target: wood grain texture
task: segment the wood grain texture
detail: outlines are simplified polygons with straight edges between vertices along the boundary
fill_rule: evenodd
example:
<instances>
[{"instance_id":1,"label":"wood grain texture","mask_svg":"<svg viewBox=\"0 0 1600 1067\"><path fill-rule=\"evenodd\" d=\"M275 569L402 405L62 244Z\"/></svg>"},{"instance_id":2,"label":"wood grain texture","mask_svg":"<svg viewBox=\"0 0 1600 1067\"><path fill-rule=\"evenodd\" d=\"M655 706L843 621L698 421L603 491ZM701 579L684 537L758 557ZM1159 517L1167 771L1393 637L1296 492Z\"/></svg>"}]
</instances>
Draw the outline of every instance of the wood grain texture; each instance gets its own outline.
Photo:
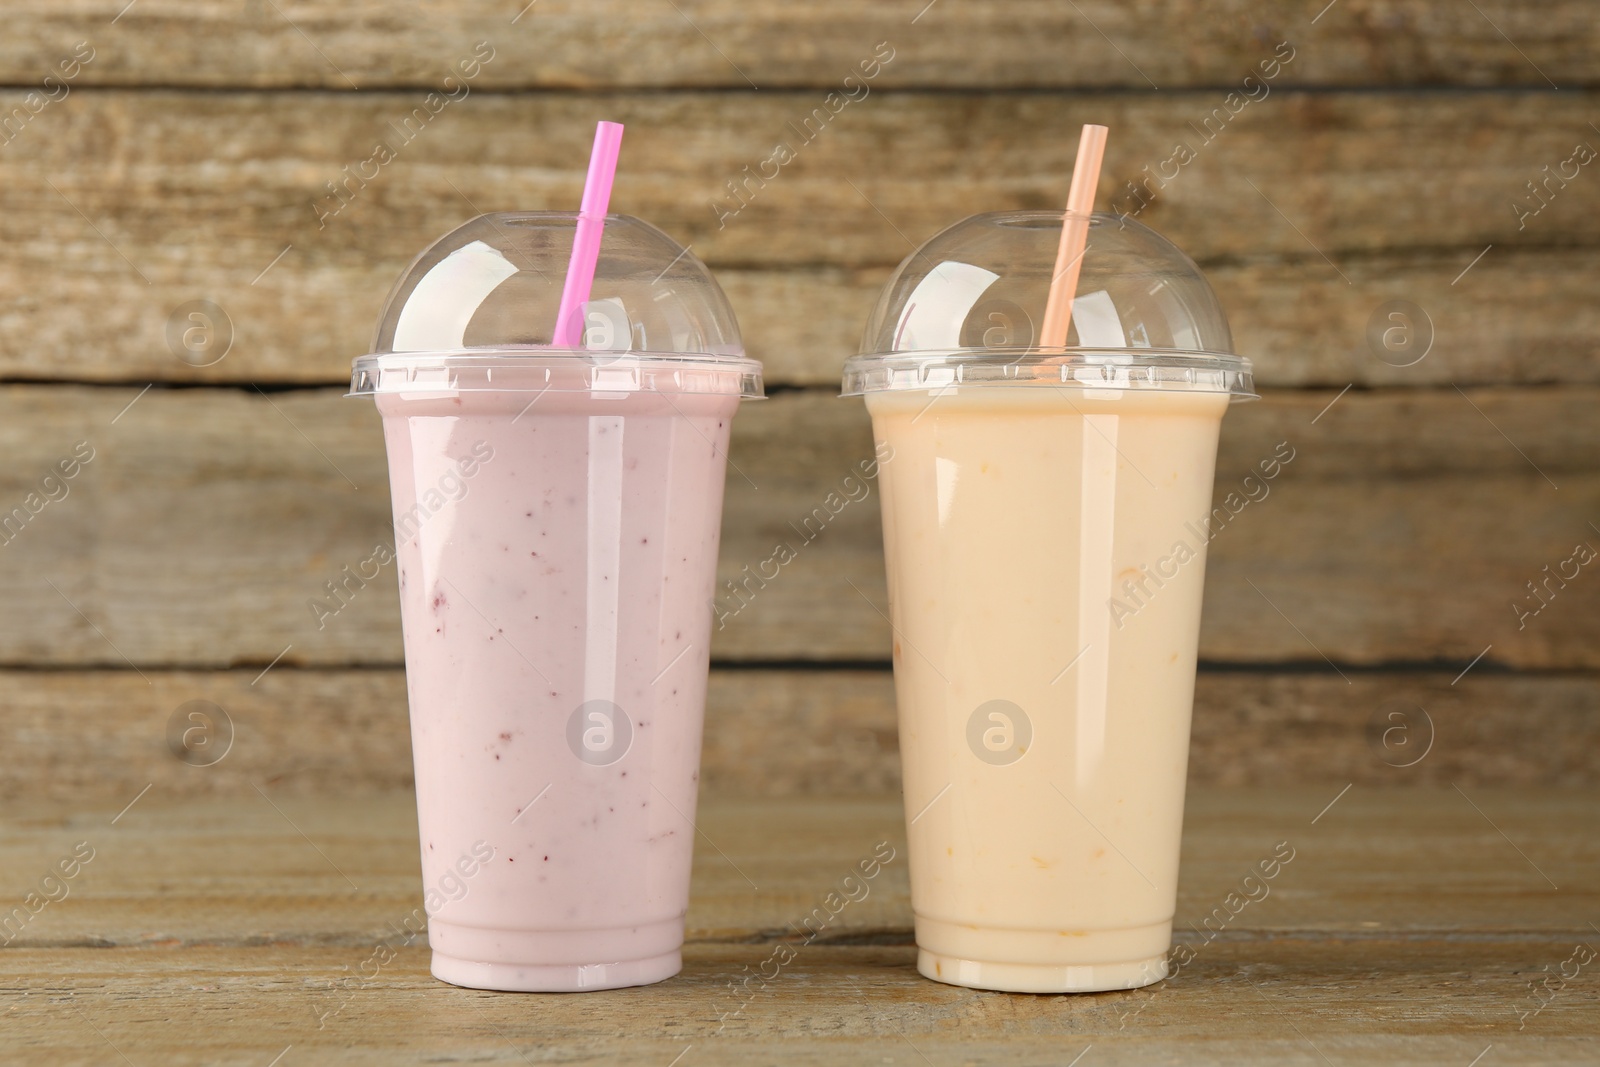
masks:
<instances>
[{"instance_id":1,"label":"wood grain texture","mask_svg":"<svg viewBox=\"0 0 1600 1067\"><path fill-rule=\"evenodd\" d=\"M1589 791L1475 791L1470 802L1451 789L1353 790L1313 823L1328 798L1322 790L1192 790L1185 836L1176 939L1195 954L1180 976L1147 991L1072 997L1015 996L942 986L916 977L897 802L705 803L696 864L684 974L659 986L574 997L516 997L456 989L428 979L423 946L404 943L392 926L417 907L416 843L409 793L374 794L338 805L283 801L281 814L254 796L198 807L147 799L110 827L103 812L61 807L37 819L6 818L6 892L19 897L64 848L91 839L97 852L62 899L41 912L0 955L11 1059L20 1063L104 1063L115 1049L135 1063L266 1062L290 1045L297 1062L386 1062L418 1053L511 1064L533 1055L573 1062L665 1064L687 1047L703 1062L830 1062L959 1054L963 1062L1057 1064L1091 1044L1104 1062L1273 1063L1315 1060L1461 1065L1492 1043L1502 1063L1578 1057L1595 1037L1596 992L1584 978L1569 980L1546 1009L1526 1019L1531 983L1593 936L1596 807ZM836 883L836 872L887 839L898 856L813 944L801 944L791 927ZM1267 894L1210 941L1187 925L1207 914L1279 840L1295 849ZM797 955L765 989L738 984L782 943ZM1476 804L1565 888L1551 890L1471 806ZM356 973L380 941L399 951L392 965ZM357 891L329 868L339 859Z\"/></svg>"},{"instance_id":2,"label":"wood grain texture","mask_svg":"<svg viewBox=\"0 0 1600 1067\"><path fill-rule=\"evenodd\" d=\"M369 0L231 4L144 0L114 21L106 5L78 1L19 11L0 55L0 77L15 84L41 80L79 39L91 39L100 51L78 79L84 85L315 87L345 91L392 86L437 87L456 58L486 39L497 48L497 62L476 79L483 88L751 87L835 85L879 40L893 40L905 54L881 79L896 86L995 88L1123 87L1141 89L1236 83L1285 37L1303 46L1305 58L1283 78L1298 83L1380 85L1507 85L1568 86L1596 82L1596 29L1589 10L1577 0L1543 3L1532 9L1504 0L1483 3L1481 16L1435 0L1345 0L1334 13L1287 0L1208 3L1163 0L1131 10L1108 0L1093 0L1074 7L1033 0L956 4L909 0L863 5L838 0L800 5L701 0L674 5L638 5L619 0L456 0L398 7Z\"/></svg>"},{"instance_id":3,"label":"wood grain texture","mask_svg":"<svg viewBox=\"0 0 1600 1067\"><path fill-rule=\"evenodd\" d=\"M66 900L54 902L29 920L7 948L297 945L361 945L410 912L421 898L414 796L409 790L299 798L245 786L208 799L164 797L154 790L118 816L128 799L107 805L50 804L27 813L7 809L3 850L5 899L23 897L55 859L83 839L95 850ZM1367 936L1557 932L1580 930L1600 898L1593 884L1598 860L1588 842L1600 824L1593 790L1356 786L1333 803L1340 787L1233 788L1194 786L1188 795L1176 925L1202 917L1278 842L1287 840L1295 853L1269 895L1227 934ZM856 863L886 841L895 853L865 899L838 914L822 938L836 944L875 938L904 945L911 930L903 809L899 797L735 798L709 794L702 799L686 936L690 942L772 942L794 937L792 928Z\"/></svg>"},{"instance_id":4,"label":"wood grain texture","mask_svg":"<svg viewBox=\"0 0 1600 1067\"><path fill-rule=\"evenodd\" d=\"M413 781L404 678L401 669L303 670L276 668L261 678L256 672L4 671L0 676L0 746L11 755L0 783L0 803L15 816L94 799L113 812L149 785L155 798L204 804L248 793L254 783L278 797L329 797L410 787ZM1600 684L1594 674L1524 675L1480 671L1456 683L1451 672L1353 673L1349 684L1328 673L1203 670L1197 680L1188 779L1197 786L1486 786L1600 787ZM715 669L710 678L701 778L707 796L830 797L897 793L901 784L892 678L888 670ZM172 733L186 731L192 764L175 756Z\"/></svg>"},{"instance_id":5,"label":"wood grain texture","mask_svg":"<svg viewBox=\"0 0 1600 1067\"><path fill-rule=\"evenodd\" d=\"M1587 665L1594 645L1583 634L1600 588L1579 578L1552 592L1538 615L1518 615L1543 603L1526 588L1600 535L1589 525L1600 505L1586 433L1585 388L1528 390L1278 394L1259 404L1236 406L1224 422L1215 500L1240 492L1253 465L1286 441L1297 455L1260 505L1249 505L1211 543L1201 657L1234 662L1378 663L1425 660L1467 662L1493 644L1485 662L1542 667ZM755 655L768 620L783 615L785 637L845 659L888 649L878 527L870 496L859 510L847 510L719 631L723 655ZM849 429L855 416L822 398L794 397L744 421L735 458L764 492L795 487L789 472L803 472L813 499L786 513L769 509L776 497L746 491L731 475L722 574L735 576L771 554L768 543L795 542L792 527L867 448L865 431ZM768 449L791 458L779 472L758 460ZM724 585L727 606L740 603Z\"/></svg>"},{"instance_id":6,"label":"wood grain texture","mask_svg":"<svg viewBox=\"0 0 1600 1067\"><path fill-rule=\"evenodd\" d=\"M1568 958L1575 942L1594 935L1577 932L1566 938L1466 941L1454 936L1420 940L1218 942L1192 966L1192 979L1141 1000L1137 992L1070 997L1027 997L938 986L918 977L911 946L815 947L802 954L771 988L725 1025L742 1000L730 989L771 952L711 944L685 948L685 970L666 986L564 998L525 998L450 988L430 978L425 948L403 949L376 981L345 993L337 986L372 948L251 948L27 950L5 952L13 1062L21 1067L95 1067L119 1061L109 1041L137 1063L265 1065L287 1049L284 1063L383 1066L424 1059L524 1066L543 1057L565 1063L663 1067L689 1049L682 1062L742 1067L753 1062L822 1067L846 1063L957 1063L985 1067L1060 1067L1088 1047L1098 1063L1134 1067L1153 1062L1218 1067L1334 1062L1462 1067L1487 1048L1505 1065L1582 1063L1594 1045L1592 994L1580 984L1518 1032L1516 1011L1530 1006L1529 975Z\"/></svg>"},{"instance_id":7,"label":"wood grain texture","mask_svg":"<svg viewBox=\"0 0 1600 1067\"><path fill-rule=\"evenodd\" d=\"M1402 387L1459 384L1600 383L1600 311L1588 297L1590 281L1600 269L1600 253L1581 250L1493 252L1468 272L1472 286L1449 284L1470 256L1384 255L1348 269L1354 285L1330 285L1323 261L1217 265L1205 272L1230 318L1237 350L1253 360L1257 384L1266 387ZM193 294L175 290L161 299L136 280L77 273L59 278L63 305L14 311L12 322L31 331L31 345L0 344L0 376L14 380L237 382L337 384L348 380L348 359L370 347L371 323L345 309L360 307L374 316L391 280L372 271L302 271L287 257L257 286L236 287L220 297L238 347L207 368L194 368L174 356L165 339L166 319ZM890 271L885 267L845 268L799 266L768 269L724 268L715 272L740 321L747 352L763 361L768 384L837 388L844 359L857 351L866 320ZM1431 331L1432 346L1416 364L1368 342L1368 326L1390 300L1408 300L1428 316L1416 323L1419 338ZM111 310L93 314L69 314L77 304Z\"/></svg>"},{"instance_id":8,"label":"wood grain texture","mask_svg":"<svg viewBox=\"0 0 1600 1067\"><path fill-rule=\"evenodd\" d=\"M400 664L397 596L388 576L371 582L332 618L312 608L329 582L391 539L381 434L373 406L326 389L284 392L13 386L0 390L0 446L12 460L0 475L0 514L9 513L80 440L97 450L59 502L49 503L0 552L0 594L13 609L0 619L0 663L11 665L191 666ZM1557 571L1580 543L1599 545L1600 477L1595 470L1595 389L1290 392L1234 408L1226 418L1217 472L1217 501L1244 490L1243 478L1285 441L1296 453L1260 502L1248 505L1212 540L1201 658L1236 663L1372 664L1441 661L1463 666L1490 646L1483 664L1545 668L1600 668L1600 584L1585 569L1537 600L1526 585ZM795 528L872 453L868 421L860 403L802 391L748 406L735 422L719 575L732 583L788 542L798 557L750 596L721 585L713 656L728 660L887 660L889 647L876 494L848 505L807 543Z\"/></svg>"},{"instance_id":9,"label":"wood grain texture","mask_svg":"<svg viewBox=\"0 0 1600 1067\"><path fill-rule=\"evenodd\" d=\"M886 2L435 0L63 3L8 12L0 59L0 380L46 383L0 387L0 517L83 443L95 457L0 550L0 913L16 906L75 841L93 842L95 861L0 953L1 1058L14 1064L559 1062L692 1066L699 1063L1154 1063L1583 1063L1600 1037L1600 985L1586 972L1532 1019L1533 986L1595 932L1600 762L1600 580L1590 574L1529 594L1580 543L1598 546L1600 184L1589 171L1550 185L1537 215L1527 185L1599 139L1600 25L1587 1L1225 0ZM1212 544L1177 926L1198 961L1149 993L1026 998L944 987L914 974L892 689L876 495L854 503L716 635L685 973L653 989L533 1000L455 989L428 978L426 948L393 932L421 901L394 578L387 572L320 628L308 600L390 536L384 460L372 407L325 387L269 393L212 385L341 385L395 276L430 240L482 210L574 205L596 117L630 125L615 208L656 222L715 267L773 384L807 386L740 414L730 474L720 576L761 560L872 448L862 406L825 396L891 266L933 232L973 211L1058 205L1081 121L1113 125L1100 206L1130 208L1127 185L1189 143L1197 154L1140 215L1203 264L1265 386L1298 388L1229 414L1218 469L1218 500L1281 441L1297 458ZM898 858L764 993L737 987L879 840ZM1195 926L1279 840L1298 850L1271 893L1211 942ZM1434 343L1422 363L1388 366L1366 336L1377 307L1395 299L1420 305ZM206 368L180 362L167 339L178 306L201 299L224 308L228 344ZM212 766L186 766L168 747L195 700L227 722L227 754ZM495 50L470 87L404 144L395 129L481 41ZM1196 129L1284 39L1296 52L1259 100L1210 137ZM895 57L814 139L795 130L882 41ZM344 205L329 189L382 138L397 155ZM63 100L30 97L80 40L95 48ZM798 149L777 178L728 192L783 141ZM400 953L374 980L349 981L380 940Z\"/></svg>"},{"instance_id":10,"label":"wood grain texture","mask_svg":"<svg viewBox=\"0 0 1600 1067\"><path fill-rule=\"evenodd\" d=\"M1101 185L1101 206L1133 210L1124 184L1170 157L1177 139L1195 144L1197 155L1140 215L1203 264L1232 315L1240 350L1257 359L1267 385L1596 381L1596 312L1585 288L1600 254L1600 185L1583 170L1536 215L1519 219L1512 203L1546 167L1562 163L1588 131L1595 93L1411 94L1279 92L1249 106L1204 145L1193 128L1221 99L1221 93L1062 95L875 94L847 108L806 144L790 128L821 102L818 93L630 93L605 98L607 114L630 124L615 208L658 224L718 269L774 382L831 384L854 345L887 270L931 234L977 210L1050 207L1061 202L1078 123L1093 117L1116 128ZM326 186L395 132L422 94L128 92L75 94L39 113L0 153L0 324L0 376L56 380L340 382L368 344L385 293L416 252L478 211L576 204L596 110L594 97L567 94L475 95L447 106L341 207ZM1434 352L1414 367L1387 367L1369 348L1365 329L1379 304L1399 298L1420 304L1432 321ZM176 309L192 300L211 300L229 316L232 347L209 349L199 369L175 357L166 334ZM778 140L797 143L797 158L767 183L749 185L742 211L726 186L771 155ZM539 130L539 137L506 138L506 129Z\"/></svg>"}]
</instances>

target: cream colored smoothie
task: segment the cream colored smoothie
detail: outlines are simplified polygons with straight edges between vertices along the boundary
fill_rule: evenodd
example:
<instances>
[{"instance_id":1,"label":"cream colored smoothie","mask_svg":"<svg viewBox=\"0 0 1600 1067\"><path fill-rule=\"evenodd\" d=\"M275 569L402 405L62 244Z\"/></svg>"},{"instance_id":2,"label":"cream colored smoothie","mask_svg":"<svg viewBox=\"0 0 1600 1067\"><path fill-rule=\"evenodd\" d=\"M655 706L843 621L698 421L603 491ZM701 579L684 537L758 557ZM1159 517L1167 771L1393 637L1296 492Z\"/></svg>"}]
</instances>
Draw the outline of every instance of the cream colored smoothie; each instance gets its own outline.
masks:
<instances>
[{"instance_id":1,"label":"cream colored smoothie","mask_svg":"<svg viewBox=\"0 0 1600 1067\"><path fill-rule=\"evenodd\" d=\"M895 647L894 658L919 967L928 978L994 988L1049 991L1135 987L1165 976L1174 905L1205 554L1203 524L1209 508L1216 442L1227 395L1032 387L869 394L875 438L894 453L879 473Z\"/></svg>"},{"instance_id":2,"label":"cream colored smoothie","mask_svg":"<svg viewBox=\"0 0 1600 1067\"><path fill-rule=\"evenodd\" d=\"M1250 363L1234 354L1225 315L1197 267L1172 244L1131 219L1057 212L1014 212L972 216L928 240L892 276L843 375L843 393L864 397L883 462L879 471L913 905L921 974L952 984L1027 993L1137 988L1165 977L1174 912L1211 497L1220 423L1232 400L1252 397ZM1058 266L1070 227L1087 233L1070 279ZM1074 282L1068 323L1052 312L1057 288ZM1057 338L1046 346L1039 337L1053 321Z\"/></svg>"}]
</instances>

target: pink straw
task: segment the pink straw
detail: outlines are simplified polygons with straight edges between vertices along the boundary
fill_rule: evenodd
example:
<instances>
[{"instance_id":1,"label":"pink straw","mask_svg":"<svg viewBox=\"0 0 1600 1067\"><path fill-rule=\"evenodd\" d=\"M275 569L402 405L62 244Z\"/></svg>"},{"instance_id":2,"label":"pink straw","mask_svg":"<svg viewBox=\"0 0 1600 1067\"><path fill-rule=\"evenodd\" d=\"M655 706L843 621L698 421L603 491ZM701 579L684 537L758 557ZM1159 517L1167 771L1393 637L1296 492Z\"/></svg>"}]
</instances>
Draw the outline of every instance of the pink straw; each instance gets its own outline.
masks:
<instances>
[{"instance_id":1,"label":"pink straw","mask_svg":"<svg viewBox=\"0 0 1600 1067\"><path fill-rule=\"evenodd\" d=\"M1041 348L1062 348L1066 345L1072 306L1087 240L1089 223L1109 128L1101 125L1086 124L1082 128L1078 153L1074 166L1066 208L1065 218L1040 338Z\"/></svg>"},{"instance_id":2,"label":"pink straw","mask_svg":"<svg viewBox=\"0 0 1600 1067\"><path fill-rule=\"evenodd\" d=\"M584 325L583 306L589 301L624 129L622 124L602 121L598 123L575 231L574 241L563 291L553 341L553 346L578 349L584 347Z\"/></svg>"}]
</instances>

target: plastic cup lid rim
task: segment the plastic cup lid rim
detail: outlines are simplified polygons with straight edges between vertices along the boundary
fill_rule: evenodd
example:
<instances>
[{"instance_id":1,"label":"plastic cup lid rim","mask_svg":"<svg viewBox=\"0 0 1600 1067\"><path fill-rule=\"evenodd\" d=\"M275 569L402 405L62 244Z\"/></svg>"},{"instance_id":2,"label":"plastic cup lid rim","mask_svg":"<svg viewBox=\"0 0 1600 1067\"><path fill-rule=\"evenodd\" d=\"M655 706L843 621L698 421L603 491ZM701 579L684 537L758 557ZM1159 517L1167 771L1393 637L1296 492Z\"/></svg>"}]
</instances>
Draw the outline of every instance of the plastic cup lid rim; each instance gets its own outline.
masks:
<instances>
[{"instance_id":1,"label":"plastic cup lid rim","mask_svg":"<svg viewBox=\"0 0 1600 1067\"><path fill-rule=\"evenodd\" d=\"M1171 349L1123 349L1067 347L923 350L860 354L846 361L841 396L855 396L870 392L941 389L955 386L989 388L1058 388L1062 386L1123 390L1225 393L1237 400L1256 399L1250 360L1232 353Z\"/></svg>"}]
</instances>

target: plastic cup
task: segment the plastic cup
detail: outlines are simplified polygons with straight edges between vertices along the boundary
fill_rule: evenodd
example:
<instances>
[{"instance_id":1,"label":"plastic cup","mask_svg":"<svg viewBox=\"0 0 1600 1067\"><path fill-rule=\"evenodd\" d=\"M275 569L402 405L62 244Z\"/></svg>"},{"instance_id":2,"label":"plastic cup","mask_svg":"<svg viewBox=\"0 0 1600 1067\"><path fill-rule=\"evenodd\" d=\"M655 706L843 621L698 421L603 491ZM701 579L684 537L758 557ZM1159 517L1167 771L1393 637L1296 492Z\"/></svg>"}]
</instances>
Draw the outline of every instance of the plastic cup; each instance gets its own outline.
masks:
<instances>
[{"instance_id":1,"label":"plastic cup","mask_svg":"<svg viewBox=\"0 0 1600 1067\"><path fill-rule=\"evenodd\" d=\"M569 212L481 216L438 241L414 262L390 294L373 354L356 359L351 394L375 397L388 449L418 805L424 897L434 976L460 986L557 992L658 982L678 972L688 894L724 473L730 422L742 397L761 396L761 364L743 357L735 319L708 269L673 240L637 218L608 216L579 349L550 347L576 216Z\"/></svg>"},{"instance_id":2,"label":"plastic cup","mask_svg":"<svg viewBox=\"0 0 1600 1067\"><path fill-rule=\"evenodd\" d=\"M1065 349L1035 347L1063 223L1061 211L976 215L932 238L892 276L843 379L845 395L864 395L883 462L879 471L919 971L938 981L987 989L1053 993L1131 988L1163 979L1171 938L1213 471L1220 422L1230 400L1252 395L1249 362L1234 355L1224 314L1196 266L1174 246L1135 221L1092 216Z\"/></svg>"}]
</instances>

